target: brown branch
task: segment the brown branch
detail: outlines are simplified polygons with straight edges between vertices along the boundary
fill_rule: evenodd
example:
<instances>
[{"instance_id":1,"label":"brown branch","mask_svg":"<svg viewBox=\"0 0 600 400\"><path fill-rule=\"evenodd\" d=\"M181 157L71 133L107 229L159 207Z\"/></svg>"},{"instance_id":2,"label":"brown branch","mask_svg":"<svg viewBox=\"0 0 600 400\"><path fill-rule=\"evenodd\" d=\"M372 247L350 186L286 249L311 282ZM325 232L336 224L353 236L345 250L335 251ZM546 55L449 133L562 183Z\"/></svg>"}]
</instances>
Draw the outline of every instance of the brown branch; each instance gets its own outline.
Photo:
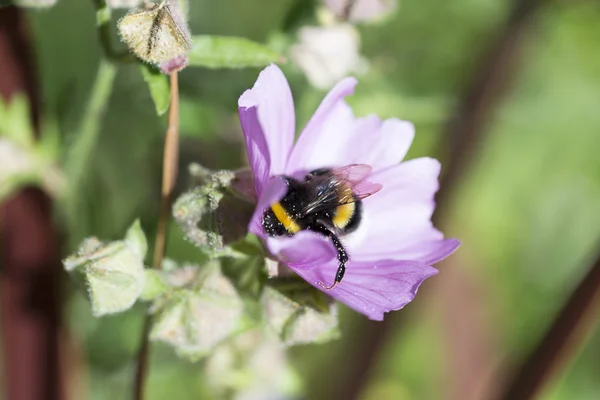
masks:
<instances>
[{"instance_id":1,"label":"brown branch","mask_svg":"<svg viewBox=\"0 0 600 400\"><path fill-rule=\"evenodd\" d=\"M449 208L452 193L467 168L473 160L473 156L480 145L485 128L494 110L511 84L517 70L522 39L530 27L534 16L543 3L543 0L515 0L514 5L505 25L487 51L482 56L452 118L444 129L442 148L449 150L444 164L444 174L441 179L440 190L437 195L438 210L433 220L438 224ZM336 398L353 399L358 398L369 381L372 372L391 333L402 322L403 313L394 313L386 316L385 320L380 323L365 321L357 329L361 332L359 345L356 352L352 357L353 362L347 366L344 377L340 379L341 385L333 389ZM426 292L427 288L423 287L422 292Z\"/></svg>"},{"instance_id":2,"label":"brown branch","mask_svg":"<svg viewBox=\"0 0 600 400\"><path fill-rule=\"evenodd\" d=\"M59 238L52 220L52 203L48 196L39 189L29 188L19 192L0 206L0 265L2 274L0 292L4 362L5 398L13 400L63 399L61 371L59 356L60 297L59 284L61 270ZM19 92L26 93L32 106L32 120L37 127L39 112L34 70L22 12L14 7L0 8L0 95L6 101Z\"/></svg>"},{"instance_id":3,"label":"brown branch","mask_svg":"<svg viewBox=\"0 0 600 400\"><path fill-rule=\"evenodd\" d=\"M163 161L163 171L161 193L161 201L159 213L158 229L156 238L153 267L158 269L161 267L165 252L166 232L172 193L176 182L178 167L179 145L179 110L178 87L178 75L176 71L170 75L170 81L171 99L168 117L168 124L165 137Z\"/></svg>"},{"instance_id":4,"label":"brown branch","mask_svg":"<svg viewBox=\"0 0 600 400\"><path fill-rule=\"evenodd\" d=\"M177 177L179 149L179 104L178 75L175 71L170 76L171 101L169 110L167 130L165 136L163 162L163 171L161 193L161 200L158 221L158 225L154 248L153 267L157 269L161 268L165 253L166 243L166 238L171 200ZM149 335L152 323L151 316L147 316L143 328L140 348L138 355L134 386L134 400L144 400L144 384L148 369Z\"/></svg>"},{"instance_id":5,"label":"brown branch","mask_svg":"<svg viewBox=\"0 0 600 400\"><path fill-rule=\"evenodd\" d=\"M498 345L497 336L492 323L494 316L488 312L491 299L487 295L492 284L479 270L470 267L478 261L475 256L467 251L461 251L449 258L444 265L443 278L436 281L430 291L435 291L428 300L434 304L426 308L428 312L440 311L442 327L444 331L442 341L444 349L444 375L439 383L444 388L443 400L475 400L488 399L493 386L497 382L498 374L494 375L498 358Z\"/></svg>"},{"instance_id":6,"label":"brown branch","mask_svg":"<svg viewBox=\"0 0 600 400\"><path fill-rule=\"evenodd\" d=\"M593 323L597 319L600 303L600 256L572 293L544 337L517 371L512 380L505 386L505 390L500 393L499 399L514 400L523 400L535 398L549 381L572 357L571 357L582 344Z\"/></svg>"}]
</instances>

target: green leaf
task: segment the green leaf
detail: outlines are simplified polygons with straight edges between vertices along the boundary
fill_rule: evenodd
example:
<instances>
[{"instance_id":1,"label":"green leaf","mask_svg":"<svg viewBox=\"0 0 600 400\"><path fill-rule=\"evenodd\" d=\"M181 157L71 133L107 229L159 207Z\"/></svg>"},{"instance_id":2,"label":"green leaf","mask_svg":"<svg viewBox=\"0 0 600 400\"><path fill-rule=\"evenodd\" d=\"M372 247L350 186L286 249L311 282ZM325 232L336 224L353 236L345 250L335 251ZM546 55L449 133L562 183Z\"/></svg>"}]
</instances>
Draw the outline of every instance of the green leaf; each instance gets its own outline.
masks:
<instances>
[{"instance_id":1,"label":"green leaf","mask_svg":"<svg viewBox=\"0 0 600 400\"><path fill-rule=\"evenodd\" d=\"M143 63L140 67L144 80L148 85L151 96L155 105L156 112L159 116L163 114L168 110L170 102L170 90L167 77L164 75L157 69L148 64Z\"/></svg>"},{"instance_id":2,"label":"green leaf","mask_svg":"<svg viewBox=\"0 0 600 400\"><path fill-rule=\"evenodd\" d=\"M50 161L59 160L61 153L61 135L59 125L57 119L53 118L47 118L43 123L41 128L42 130L36 151L40 157Z\"/></svg>"},{"instance_id":3,"label":"green leaf","mask_svg":"<svg viewBox=\"0 0 600 400\"><path fill-rule=\"evenodd\" d=\"M93 314L99 316L120 312L130 308L140 296L145 286L146 275L143 262L147 249L146 239L137 220L129 229L124 240L107 243L103 243L96 238L89 238L83 241L77 253L63 261L65 269L70 272L75 272L75 276L83 279L87 287Z\"/></svg>"},{"instance_id":4,"label":"green leaf","mask_svg":"<svg viewBox=\"0 0 600 400\"><path fill-rule=\"evenodd\" d=\"M86 275L88 287L92 308L92 313L96 316L101 316L120 312L128 309L132 306L140 295L144 285L144 266L135 255L127 251L119 251L111 256L93 263L90 263L86 269Z\"/></svg>"},{"instance_id":5,"label":"green leaf","mask_svg":"<svg viewBox=\"0 0 600 400\"><path fill-rule=\"evenodd\" d=\"M152 269L146 269L145 272L146 277L145 282L140 298L147 301L155 299L160 296L166 293L170 290L170 286L165 282L162 275L159 271Z\"/></svg>"},{"instance_id":6,"label":"green leaf","mask_svg":"<svg viewBox=\"0 0 600 400\"><path fill-rule=\"evenodd\" d=\"M313 307L304 301L300 302L283 294L279 290L266 286L261 301L265 315L269 324L275 331L286 345L293 345L309 343L323 343L335 339L339 337L337 311L335 303L330 303L326 310Z\"/></svg>"},{"instance_id":7,"label":"green leaf","mask_svg":"<svg viewBox=\"0 0 600 400\"><path fill-rule=\"evenodd\" d=\"M150 335L151 340L163 341L173 346L179 354L194 360L204 356L219 343L233 334L247 328L243 316L244 304L227 278L222 275L219 268L215 266L208 266L203 269L203 274L198 278L201 282L198 286L192 289L177 289L168 298L157 301L153 307L155 314L154 322Z\"/></svg>"},{"instance_id":8,"label":"green leaf","mask_svg":"<svg viewBox=\"0 0 600 400\"><path fill-rule=\"evenodd\" d=\"M34 141L34 136L33 129L30 122L31 117L27 98L23 93L18 93L7 103L3 103L0 99L0 136L4 136L9 140L21 147L25 149L33 147Z\"/></svg>"},{"instance_id":9,"label":"green leaf","mask_svg":"<svg viewBox=\"0 0 600 400\"><path fill-rule=\"evenodd\" d=\"M264 329L260 326L237 335L216 348L206 362L204 372L206 376L206 380L216 392L216 398L231 398L230 393L235 393L238 398L271 399L288 399L301 398L302 388L302 380L290 362L286 353L286 349L272 331Z\"/></svg>"},{"instance_id":10,"label":"green leaf","mask_svg":"<svg viewBox=\"0 0 600 400\"><path fill-rule=\"evenodd\" d=\"M128 230L124 240L129 249L133 252L142 260L144 259L148 249L147 240L145 235L141 227L140 221L136 220Z\"/></svg>"},{"instance_id":11,"label":"green leaf","mask_svg":"<svg viewBox=\"0 0 600 400\"><path fill-rule=\"evenodd\" d=\"M192 49L188 55L189 59L189 66L197 66L209 68L229 68L262 67L274 63L283 61L285 59L279 53L264 45L249 40L244 38L234 37L227 37L202 35L192 37Z\"/></svg>"},{"instance_id":12,"label":"green leaf","mask_svg":"<svg viewBox=\"0 0 600 400\"><path fill-rule=\"evenodd\" d=\"M57 136L50 137L46 140L34 141L27 118L29 118L25 103L15 100L7 109L0 103L0 202L15 191L24 186L42 186L47 193L53 196L59 196L63 191L66 185L66 180L64 174L58 167L54 156L58 151Z\"/></svg>"},{"instance_id":13,"label":"green leaf","mask_svg":"<svg viewBox=\"0 0 600 400\"><path fill-rule=\"evenodd\" d=\"M229 245L246 236L247 226L254 208L249 204L235 199L228 189L235 176L233 172L225 170L214 172L205 169L199 166L195 166L193 176L203 184L185 193L177 199L173 207L173 216L184 232L187 240L201 249L211 258L226 256L237 256Z\"/></svg>"}]
</instances>

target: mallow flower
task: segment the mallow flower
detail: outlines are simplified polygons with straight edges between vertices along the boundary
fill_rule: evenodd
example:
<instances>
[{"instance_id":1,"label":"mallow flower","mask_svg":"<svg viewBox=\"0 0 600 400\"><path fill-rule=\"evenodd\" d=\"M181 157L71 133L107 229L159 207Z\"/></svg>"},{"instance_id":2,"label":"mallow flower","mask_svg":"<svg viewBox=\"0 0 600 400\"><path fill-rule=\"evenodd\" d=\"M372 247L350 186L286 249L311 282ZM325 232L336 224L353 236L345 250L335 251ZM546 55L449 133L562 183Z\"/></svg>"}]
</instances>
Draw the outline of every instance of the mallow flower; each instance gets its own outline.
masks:
<instances>
[{"instance_id":1,"label":"mallow flower","mask_svg":"<svg viewBox=\"0 0 600 400\"><path fill-rule=\"evenodd\" d=\"M401 309L414 298L422 281L438 272L432 265L451 254L461 243L455 239L444 239L442 233L433 227L430 219L435 207L433 196L438 188L439 162L430 158L420 158L402 162L413 140L414 128L411 123L395 119L382 120L375 115L357 118L343 98L353 93L357 80L351 77L341 80L326 96L295 142L295 114L291 91L285 76L277 66L271 65L261 72L253 88L243 93L239 100L239 115L246 143L248 159L253 173L257 204L248 229L261 239L272 257L286 265L310 284L373 320L382 320L385 312ZM290 177L302 183L309 172L324 168L347 169L358 166L363 175L359 178L373 193L361 200L361 217L357 227L350 233L338 236L349 258L343 280L333 285L340 262L333 241L324 234L303 229L288 235L274 236L267 234L264 225L265 212L288 195Z\"/></svg>"}]
</instances>

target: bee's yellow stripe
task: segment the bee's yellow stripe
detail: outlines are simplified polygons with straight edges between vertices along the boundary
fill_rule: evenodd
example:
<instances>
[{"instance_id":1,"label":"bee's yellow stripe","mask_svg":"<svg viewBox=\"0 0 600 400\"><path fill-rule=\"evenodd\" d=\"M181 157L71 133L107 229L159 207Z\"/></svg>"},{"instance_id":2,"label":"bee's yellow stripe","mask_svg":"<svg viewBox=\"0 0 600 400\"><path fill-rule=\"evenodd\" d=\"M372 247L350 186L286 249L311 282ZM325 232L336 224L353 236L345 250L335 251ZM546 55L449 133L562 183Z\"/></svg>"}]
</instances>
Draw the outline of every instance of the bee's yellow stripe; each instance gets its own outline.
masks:
<instances>
[{"instance_id":1,"label":"bee's yellow stripe","mask_svg":"<svg viewBox=\"0 0 600 400\"><path fill-rule=\"evenodd\" d=\"M295 222L289 214L279 202L278 202L271 205L271 208L276 217L283 225L286 230L290 233L295 234L301 230L300 226Z\"/></svg>"},{"instance_id":2,"label":"bee's yellow stripe","mask_svg":"<svg viewBox=\"0 0 600 400\"><path fill-rule=\"evenodd\" d=\"M341 205L336 208L332 221L336 228L342 229L346 227L350 221L355 212L355 202L345 204Z\"/></svg>"}]
</instances>

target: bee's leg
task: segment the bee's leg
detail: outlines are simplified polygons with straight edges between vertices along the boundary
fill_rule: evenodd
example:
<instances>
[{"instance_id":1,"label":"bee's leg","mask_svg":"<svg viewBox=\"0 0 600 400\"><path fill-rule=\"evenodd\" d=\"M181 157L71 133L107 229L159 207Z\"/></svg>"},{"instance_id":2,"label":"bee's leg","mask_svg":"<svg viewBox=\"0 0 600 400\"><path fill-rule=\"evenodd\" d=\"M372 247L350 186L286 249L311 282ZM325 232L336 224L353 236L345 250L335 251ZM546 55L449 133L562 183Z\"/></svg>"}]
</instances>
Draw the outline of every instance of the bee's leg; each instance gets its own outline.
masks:
<instances>
[{"instance_id":1,"label":"bee's leg","mask_svg":"<svg viewBox=\"0 0 600 400\"><path fill-rule=\"evenodd\" d=\"M327 290L333 289L337 284L341 282L344 276L346 268L346 264L349 260L347 253L344 247L338 237L329 229L325 225L318 223L316 223L308 228L318 233L320 233L331 239L337 251L337 257L340 264L337 270L333 284L329 286L325 286L322 282L317 282L320 286Z\"/></svg>"}]
</instances>

